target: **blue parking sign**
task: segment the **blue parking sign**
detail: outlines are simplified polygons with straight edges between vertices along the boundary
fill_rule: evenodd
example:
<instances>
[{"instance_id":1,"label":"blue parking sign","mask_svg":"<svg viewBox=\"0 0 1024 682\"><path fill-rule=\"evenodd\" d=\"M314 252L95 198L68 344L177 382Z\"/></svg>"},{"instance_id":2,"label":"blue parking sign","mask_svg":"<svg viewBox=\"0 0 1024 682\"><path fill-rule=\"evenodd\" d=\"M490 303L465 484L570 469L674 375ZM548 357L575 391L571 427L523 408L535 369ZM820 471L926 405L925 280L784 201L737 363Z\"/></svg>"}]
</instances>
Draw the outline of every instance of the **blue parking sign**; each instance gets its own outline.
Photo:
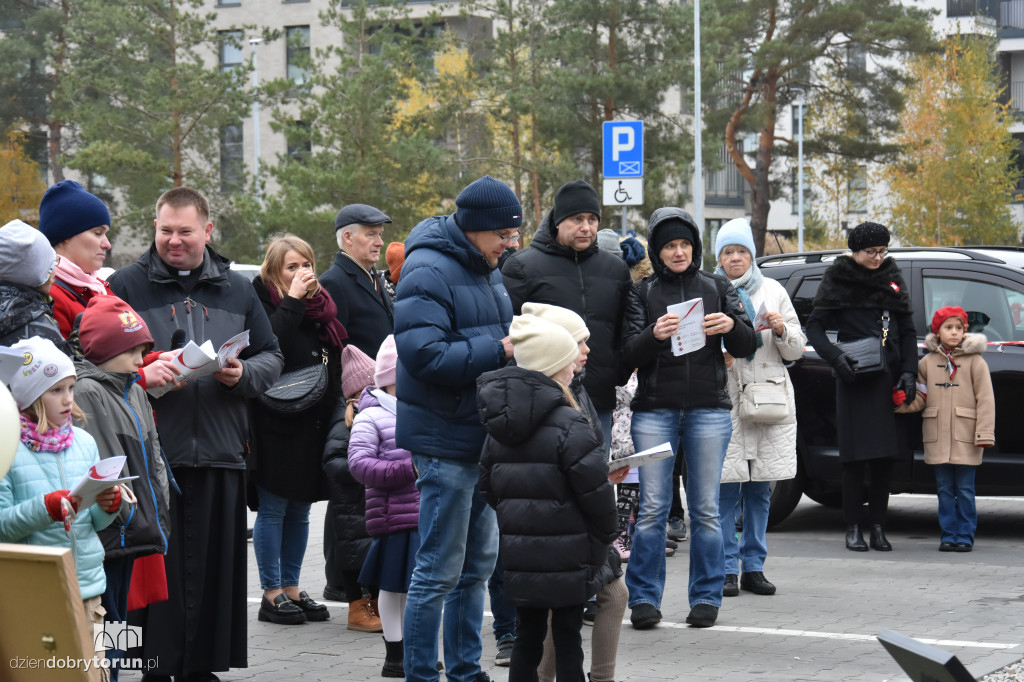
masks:
<instances>
[{"instance_id":1,"label":"blue parking sign","mask_svg":"<svg viewBox=\"0 0 1024 682\"><path fill-rule=\"evenodd\" d=\"M603 123L603 177L608 178L643 177L643 121L609 121Z\"/></svg>"}]
</instances>

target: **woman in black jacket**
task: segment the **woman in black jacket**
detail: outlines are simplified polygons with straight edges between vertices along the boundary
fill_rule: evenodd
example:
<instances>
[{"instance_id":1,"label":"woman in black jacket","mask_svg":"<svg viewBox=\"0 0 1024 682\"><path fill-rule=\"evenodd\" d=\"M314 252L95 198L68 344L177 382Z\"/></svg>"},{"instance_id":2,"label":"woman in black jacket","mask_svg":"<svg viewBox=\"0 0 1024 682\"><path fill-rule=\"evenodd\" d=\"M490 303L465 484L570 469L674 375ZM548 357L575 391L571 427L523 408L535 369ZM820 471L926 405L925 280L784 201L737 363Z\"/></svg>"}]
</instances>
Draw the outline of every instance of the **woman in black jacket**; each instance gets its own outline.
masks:
<instances>
[{"instance_id":1,"label":"woman in black jacket","mask_svg":"<svg viewBox=\"0 0 1024 682\"><path fill-rule=\"evenodd\" d=\"M341 391L341 349L347 333L335 317L335 303L316 281L312 249L303 239L287 234L270 242L260 274L252 283L267 313L285 360L283 373L325 362L328 368L328 386L318 403L300 412L280 413L255 400L256 474L258 509L252 537L264 595L258 615L259 620L280 623L328 620L328 610L299 589L299 573L307 544L310 503L328 498L327 481L320 464L330 421Z\"/></svg>"},{"instance_id":2,"label":"woman in black jacket","mask_svg":"<svg viewBox=\"0 0 1024 682\"><path fill-rule=\"evenodd\" d=\"M840 255L825 273L814 301L814 309L806 325L807 338L819 355L832 365L836 381L836 420L842 476L843 503L847 548L853 551L868 551L858 519L864 496L865 468L870 472L869 502L871 531L870 544L874 550L887 551L893 549L884 534L892 461L901 455L894 413L894 402L912 401L916 395L917 345L910 299L899 267L891 257L886 257L890 234L883 225L865 221L849 232L848 243L852 253ZM885 352L885 370L861 375L844 351L828 339L825 330L837 330L839 343L867 338L878 339Z\"/></svg>"},{"instance_id":3,"label":"woman in black jacket","mask_svg":"<svg viewBox=\"0 0 1024 682\"><path fill-rule=\"evenodd\" d=\"M638 368L638 389L631 406L633 413L631 431L637 452L668 442L674 452L682 441L687 473L686 498L691 517L689 604L688 624L708 628L716 622L725 578L725 559L718 505L722 467L732 431L726 369L722 347L735 357L746 357L756 351L756 335L728 278L700 271L702 250L699 232L691 216L680 208L657 209L651 216L648 229L648 252L654 273L636 282L624 325L624 354L628 366ZM632 625L638 629L651 628L661 620L660 606L664 590L666 526L670 509L674 459L670 457L640 467L640 510L626 574ZM705 346L676 356L671 339L680 325L680 316L666 312L668 306L698 299L703 301Z\"/></svg>"},{"instance_id":4,"label":"woman in black jacket","mask_svg":"<svg viewBox=\"0 0 1024 682\"><path fill-rule=\"evenodd\" d=\"M584 602L598 589L597 575L607 566L608 550L617 528L616 507L600 437L580 410L569 388L578 351L577 343L566 329L531 314L515 317L509 331L517 365L486 373L478 379L478 409L488 434L480 461L480 491L497 513L504 572L505 599L517 607L517 636L512 655L508 681L536 680L550 611L558 680L583 680L581 634Z\"/></svg>"}]
</instances>

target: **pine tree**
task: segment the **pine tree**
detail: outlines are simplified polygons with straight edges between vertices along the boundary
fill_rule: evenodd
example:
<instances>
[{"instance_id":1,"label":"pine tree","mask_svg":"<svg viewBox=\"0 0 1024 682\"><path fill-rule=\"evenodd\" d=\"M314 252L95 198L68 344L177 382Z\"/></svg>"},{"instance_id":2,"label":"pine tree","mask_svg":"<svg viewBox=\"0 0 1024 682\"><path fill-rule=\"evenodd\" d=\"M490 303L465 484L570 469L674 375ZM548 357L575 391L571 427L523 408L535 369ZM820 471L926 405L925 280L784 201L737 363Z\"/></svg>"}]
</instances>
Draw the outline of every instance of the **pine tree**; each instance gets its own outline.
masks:
<instances>
[{"instance_id":1,"label":"pine tree","mask_svg":"<svg viewBox=\"0 0 1024 682\"><path fill-rule=\"evenodd\" d=\"M400 240L422 219L446 210L455 195L457 181L450 165L449 135L455 123L444 94L436 88L449 72L435 69L435 56L452 57L445 49L446 35L439 31L436 14L414 21L402 2L353 2L333 0L320 17L324 28L340 36L330 47L318 50L302 85L284 80L266 86L267 96L277 101L273 117L273 129L284 132L292 147L310 150L294 158L283 156L267 171L280 188L266 203L264 232L287 230L305 238L312 244L322 265L337 249L331 224L339 207L351 203L366 203L380 208L395 221L385 229L385 240Z\"/></svg>"},{"instance_id":2,"label":"pine tree","mask_svg":"<svg viewBox=\"0 0 1024 682\"><path fill-rule=\"evenodd\" d=\"M203 11L204 0L77 0L67 29L73 49L69 76L63 80L60 97L78 122L78 134L70 166L84 173L103 176L111 188L119 190L126 204L119 213L120 223L148 224L154 199L171 186L190 185L205 192L215 205L223 201L219 191L219 146L222 127L238 123L248 113L247 67L242 65L223 70L213 61L222 40L238 40L230 33L219 34L212 28L214 15Z\"/></svg>"},{"instance_id":3,"label":"pine tree","mask_svg":"<svg viewBox=\"0 0 1024 682\"><path fill-rule=\"evenodd\" d=\"M814 136L804 141L805 155L833 151L850 158L877 160L897 151L888 141L898 128L898 117L903 105L903 88L909 80L899 67L901 58L935 49L928 12L894 0L702 0L702 57L707 129L723 134L727 152L749 186L751 194L751 223L757 249L763 248L774 184L781 180L776 157L795 152L795 141L778 137L775 126L780 112L786 110L795 95L792 88L801 88L812 103L823 89L820 78L821 64L828 63L844 86L827 92L829 97L841 98L850 114L847 127L837 134ZM752 160L743 151L743 138L750 133L757 137L757 149Z\"/></svg>"},{"instance_id":4,"label":"pine tree","mask_svg":"<svg viewBox=\"0 0 1024 682\"><path fill-rule=\"evenodd\" d=\"M955 36L947 39L944 53L916 59L912 68L917 84L907 92L908 106L902 117L903 131L898 140L904 148L897 162L886 168L892 204L892 227L904 244L928 245L1004 244L1017 242L1018 227L1011 217L1008 201L1021 173L1014 160L1017 146L1009 129L1013 121L1009 103L1000 101L1005 88L998 79L993 41L977 36Z\"/></svg>"}]
</instances>

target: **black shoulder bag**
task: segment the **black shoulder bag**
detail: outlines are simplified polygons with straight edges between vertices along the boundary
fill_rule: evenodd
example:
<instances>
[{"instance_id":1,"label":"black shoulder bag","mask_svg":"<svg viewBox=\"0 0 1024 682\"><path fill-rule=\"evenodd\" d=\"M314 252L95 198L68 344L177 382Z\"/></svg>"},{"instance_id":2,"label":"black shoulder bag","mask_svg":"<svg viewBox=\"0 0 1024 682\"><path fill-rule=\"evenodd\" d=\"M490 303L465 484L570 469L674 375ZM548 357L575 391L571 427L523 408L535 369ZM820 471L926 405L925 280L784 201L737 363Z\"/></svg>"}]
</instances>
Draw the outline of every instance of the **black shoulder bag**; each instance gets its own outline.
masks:
<instances>
[{"instance_id":1,"label":"black shoulder bag","mask_svg":"<svg viewBox=\"0 0 1024 682\"><path fill-rule=\"evenodd\" d=\"M281 413L295 413L310 408L322 399L326 391L328 383L328 355L326 349L321 349L322 362L282 374L277 382L259 397L260 402L268 409Z\"/></svg>"},{"instance_id":2,"label":"black shoulder bag","mask_svg":"<svg viewBox=\"0 0 1024 682\"><path fill-rule=\"evenodd\" d=\"M882 335L880 340L876 337L871 336L851 341L837 342L836 347L849 357L855 373L859 375L866 375L886 371L887 365L885 347L889 330L890 316L889 310L884 310L882 317Z\"/></svg>"}]
</instances>

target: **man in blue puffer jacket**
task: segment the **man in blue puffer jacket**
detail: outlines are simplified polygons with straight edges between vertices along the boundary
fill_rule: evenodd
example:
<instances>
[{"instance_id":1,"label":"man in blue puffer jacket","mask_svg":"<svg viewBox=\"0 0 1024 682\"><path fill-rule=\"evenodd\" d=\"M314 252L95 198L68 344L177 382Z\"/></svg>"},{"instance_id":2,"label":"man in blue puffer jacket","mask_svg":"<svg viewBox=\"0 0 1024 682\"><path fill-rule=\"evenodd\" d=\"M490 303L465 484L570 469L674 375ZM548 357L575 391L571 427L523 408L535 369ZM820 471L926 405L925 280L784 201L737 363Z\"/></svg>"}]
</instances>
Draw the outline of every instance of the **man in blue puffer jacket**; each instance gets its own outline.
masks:
<instances>
[{"instance_id":1,"label":"man in blue puffer jacket","mask_svg":"<svg viewBox=\"0 0 1024 682\"><path fill-rule=\"evenodd\" d=\"M505 248L518 240L522 216L521 203L507 185L487 175L468 185L457 198L454 215L431 217L416 226L406 241L406 256L395 304L395 338L398 352L397 381L398 403L396 445L412 452L421 496L419 522L421 542L408 595L404 628L406 680L437 681L437 643L443 608L447 677L451 682L482 682L489 679L478 664L482 650L481 630L487 579L492 574L499 540L494 510L486 504L478 489L478 463L485 435L476 406L476 378L485 372L500 368L513 353L508 334L513 307L496 266Z\"/></svg>"}]
</instances>

